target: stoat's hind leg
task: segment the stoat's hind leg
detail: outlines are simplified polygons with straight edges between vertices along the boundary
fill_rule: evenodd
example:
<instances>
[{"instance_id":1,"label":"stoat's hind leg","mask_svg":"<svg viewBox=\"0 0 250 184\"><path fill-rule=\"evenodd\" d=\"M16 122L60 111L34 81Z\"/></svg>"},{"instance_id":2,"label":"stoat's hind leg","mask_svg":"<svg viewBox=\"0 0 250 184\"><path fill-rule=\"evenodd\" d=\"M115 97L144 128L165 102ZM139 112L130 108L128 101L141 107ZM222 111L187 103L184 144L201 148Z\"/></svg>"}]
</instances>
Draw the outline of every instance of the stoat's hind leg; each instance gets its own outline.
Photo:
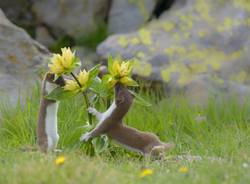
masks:
<instances>
[{"instance_id":1,"label":"stoat's hind leg","mask_svg":"<svg viewBox=\"0 0 250 184\"><path fill-rule=\"evenodd\" d=\"M53 139L53 149L54 151L57 147L57 146L59 139L59 135L57 134Z\"/></svg>"},{"instance_id":2,"label":"stoat's hind leg","mask_svg":"<svg viewBox=\"0 0 250 184\"><path fill-rule=\"evenodd\" d=\"M52 137L48 136L47 138L48 142L48 146L47 150L49 151L53 150L53 141Z\"/></svg>"},{"instance_id":3,"label":"stoat's hind leg","mask_svg":"<svg viewBox=\"0 0 250 184\"><path fill-rule=\"evenodd\" d=\"M100 121L102 117L102 113L98 112L95 108L91 107L89 107L88 110L89 113L95 116L96 116L96 118Z\"/></svg>"},{"instance_id":4,"label":"stoat's hind leg","mask_svg":"<svg viewBox=\"0 0 250 184\"><path fill-rule=\"evenodd\" d=\"M59 138L59 135L54 136L52 137L53 136L48 136L48 150L51 151L55 150L57 146Z\"/></svg>"}]
</instances>

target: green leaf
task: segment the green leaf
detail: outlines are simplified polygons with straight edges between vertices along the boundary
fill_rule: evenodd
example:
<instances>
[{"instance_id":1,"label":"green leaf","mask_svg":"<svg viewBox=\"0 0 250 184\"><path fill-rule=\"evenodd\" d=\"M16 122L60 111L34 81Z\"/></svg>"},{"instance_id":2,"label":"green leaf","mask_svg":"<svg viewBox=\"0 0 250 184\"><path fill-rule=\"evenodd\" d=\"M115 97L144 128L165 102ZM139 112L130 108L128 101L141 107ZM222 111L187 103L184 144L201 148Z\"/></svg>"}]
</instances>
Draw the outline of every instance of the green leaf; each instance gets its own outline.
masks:
<instances>
[{"instance_id":1,"label":"green leaf","mask_svg":"<svg viewBox=\"0 0 250 184\"><path fill-rule=\"evenodd\" d=\"M148 107L152 106L152 104L151 104L144 99L138 94L131 90L128 91L135 97L135 103L139 103L137 104L142 105Z\"/></svg>"},{"instance_id":2,"label":"green leaf","mask_svg":"<svg viewBox=\"0 0 250 184\"><path fill-rule=\"evenodd\" d=\"M105 97L108 96L108 91L107 89L102 82L102 81L99 77L95 77L92 82L90 86L90 90L97 94L97 95L101 97Z\"/></svg>"},{"instance_id":3,"label":"green leaf","mask_svg":"<svg viewBox=\"0 0 250 184\"><path fill-rule=\"evenodd\" d=\"M92 78L96 77L99 73L99 69L101 65L102 64L97 64L97 65L90 69L89 72L90 78Z\"/></svg>"},{"instance_id":4,"label":"green leaf","mask_svg":"<svg viewBox=\"0 0 250 184\"><path fill-rule=\"evenodd\" d=\"M81 62L79 58L77 57L75 57L73 62L75 67L80 66L81 66Z\"/></svg>"},{"instance_id":5,"label":"green leaf","mask_svg":"<svg viewBox=\"0 0 250 184\"><path fill-rule=\"evenodd\" d=\"M108 73L111 73L112 72L113 60L112 56L110 54L108 57Z\"/></svg>"},{"instance_id":6,"label":"green leaf","mask_svg":"<svg viewBox=\"0 0 250 184\"><path fill-rule=\"evenodd\" d=\"M92 144L94 148L95 152L95 153L99 154L104 151L107 150L109 144L108 139L109 138L105 135L100 135L102 136L92 139Z\"/></svg>"},{"instance_id":7,"label":"green leaf","mask_svg":"<svg viewBox=\"0 0 250 184\"><path fill-rule=\"evenodd\" d=\"M79 93L76 93L71 91L67 91L60 87L56 87L58 88L55 88L52 92L45 96L45 98L46 98L50 100L54 100L59 101L64 100L75 96Z\"/></svg>"}]
</instances>

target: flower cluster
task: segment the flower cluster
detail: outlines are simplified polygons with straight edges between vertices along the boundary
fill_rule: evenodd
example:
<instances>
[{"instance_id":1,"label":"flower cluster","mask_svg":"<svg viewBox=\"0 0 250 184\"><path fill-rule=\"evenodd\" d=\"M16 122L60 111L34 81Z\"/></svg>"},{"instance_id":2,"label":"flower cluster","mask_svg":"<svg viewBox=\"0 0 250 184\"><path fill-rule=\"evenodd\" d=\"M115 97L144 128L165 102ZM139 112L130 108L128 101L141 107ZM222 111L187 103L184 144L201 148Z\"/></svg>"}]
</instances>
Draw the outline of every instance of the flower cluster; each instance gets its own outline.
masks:
<instances>
[{"instance_id":1,"label":"flower cluster","mask_svg":"<svg viewBox=\"0 0 250 184\"><path fill-rule=\"evenodd\" d=\"M81 70L77 77L77 81L75 80L66 80L66 85L64 87L65 90L72 91L78 93L76 92L82 91L82 92L86 90L89 86L89 82L90 78L89 72L88 72L85 70L82 71Z\"/></svg>"},{"instance_id":2,"label":"flower cluster","mask_svg":"<svg viewBox=\"0 0 250 184\"><path fill-rule=\"evenodd\" d=\"M138 86L137 82L135 81L131 78L132 68L132 61L123 61L119 58L115 58L114 61L110 56L108 63L108 70L109 74L105 75L104 78L110 88L112 88L116 83L120 83L126 86Z\"/></svg>"},{"instance_id":3,"label":"flower cluster","mask_svg":"<svg viewBox=\"0 0 250 184\"><path fill-rule=\"evenodd\" d=\"M60 76L60 75L69 73L73 71L76 66L80 66L80 60L75 56L75 52L73 52L69 49L71 48L62 48L61 50L62 54L53 54L53 55L50 60L50 62L48 65L50 72Z\"/></svg>"}]
</instances>

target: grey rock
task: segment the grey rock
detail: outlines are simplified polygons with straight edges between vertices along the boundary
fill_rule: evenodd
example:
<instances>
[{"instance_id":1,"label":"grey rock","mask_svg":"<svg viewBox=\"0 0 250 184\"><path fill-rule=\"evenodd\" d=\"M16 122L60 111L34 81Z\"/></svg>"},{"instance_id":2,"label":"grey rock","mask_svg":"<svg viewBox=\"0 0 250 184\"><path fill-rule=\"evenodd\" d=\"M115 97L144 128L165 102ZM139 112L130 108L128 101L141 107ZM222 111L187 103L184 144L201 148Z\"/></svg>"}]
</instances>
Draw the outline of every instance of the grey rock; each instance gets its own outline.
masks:
<instances>
[{"instance_id":1,"label":"grey rock","mask_svg":"<svg viewBox=\"0 0 250 184\"><path fill-rule=\"evenodd\" d=\"M149 80L160 81L166 84L168 89L181 89L188 92L188 89L193 89L197 88L196 93L202 93L197 95L192 90L191 94L197 99L201 99L205 101L208 94L204 94L207 90L228 92L227 89L237 92L235 94L245 96L248 91L244 86L248 87L250 84L249 67L250 69L249 45L250 41L250 8L244 2L234 1L220 1L206 0L187 0L186 5L181 6L163 14L158 20L153 20L151 23L136 31L125 34L117 34L111 36L98 46L97 52L102 58L106 58L110 54L114 56L120 55L125 59L129 59L133 58L136 62L134 73ZM200 76L207 76L207 78L200 78ZM210 81L211 77L216 83Z\"/></svg>"},{"instance_id":2,"label":"grey rock","mask_svg":"<svg viewBox=\"0 0 250 184\"><path fill-rule=\"evenodd\" d=\"M81 47L77 46L79 47L75 47L72 49L77 51L76 52L77 57L79 57L81 61L81 65L82 69L89 69L91 68L101 60L101 58L96 54L95 50L89 49L90 48Z\"/></svg>"},{"instance_id":3,"label":"grey rock","mask_svg":"<svg viewBox=\"0 0 250 184\"><path fill-rule=\"evenodd\" d=\"M40 43L47 47L48 47L54 43L55 41L49 33L49 32L46 27L42 26L38 26L36 29L36 37L35 39Z\"/></svg>"},{"instance_id":4,"label":"grey rock","mask_svg":"<svg viewBox=\"0 0 250 184\"><path fill-rule=\"evenodd\" d=\"M60 35L63 33L65 33L75 38L78 38L84 35L97 30L99 26L103 23L106 18L108 14L109 6L109 0L49 0L44 0L42 1L35 1L32 8L39 22L44 23L51 27L52 30L56 32L54 33Z\"/></svg>"},{"instance_id":5,"label":"grey rock","mask_svg":"<svg viewBox=\"0 0 250 184\"><path fill-rule=\"evenodd\" d=\"M38 73L43 69L46 64L46 60L49 53L47 49L32 39L30 37L24 30L16 26L9 21L0 9L0 86L1 102L6 96L10 100L12 104L16 103L20 98L19 94L24 92L31 91L27 89L29 89L34 83L38 78Z\"/></svg>"},{"instance_id":6,"label":"grey rock","mask_svg":"<svg viewBox=\"0 0 250 184\"><path fill-rule=\"evenodd\" d=\"M108 29L110 33L125 33L130 32L136 30L144 25L145 23L150 17L153 11L157 1L155 0L139 0L141 1L135 0L112 0L112 4L109 15L109 20Z\"/></svg>"}]
</instances>

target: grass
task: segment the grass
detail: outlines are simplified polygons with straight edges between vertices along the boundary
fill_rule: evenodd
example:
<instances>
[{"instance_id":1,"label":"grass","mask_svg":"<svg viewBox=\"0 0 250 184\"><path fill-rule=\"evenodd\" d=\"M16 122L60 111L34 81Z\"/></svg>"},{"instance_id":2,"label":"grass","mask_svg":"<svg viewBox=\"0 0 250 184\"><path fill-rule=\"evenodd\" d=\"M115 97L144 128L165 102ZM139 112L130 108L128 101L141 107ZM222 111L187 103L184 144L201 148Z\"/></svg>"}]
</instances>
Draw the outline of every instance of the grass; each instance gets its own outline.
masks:
<instances>
[{"instance_id":1,"label":"grass","mask_svg":"<svg viewBox=\"0 0 250 184\"><path fill-rule=\"evenodd\" d=\"M85 155L82 147L78 148L74 147L83 131L81 127L85 123L86 115L81 97L61 102L58 115L60 140L58 147L64 151L60 153L52 153L45 155L34 150L35 146L35 130L38 113L39 97L39 88L36 87L24 106L19 105L12 107L7 103L1 103L0 108L2 116L0 123L0 183L78 183L182 183L215 183L241 183L250 183L250 103L246 101L240 105L234 98L217 100L211 99L208 105L203 107L195 106L190 106L185 98L180 96L159 98L154 94L144 94L145 98L152 103L152 107L143 107L138 104L134 104L125 121L130 125L139 129L156 133L164 141L172 141L176 143L176 148L167 154L165 161L155 161L147 163L138 155L126 150L112 142L108 150L101 154L93 157ZM140 179L139 174L144 167L154 170L152 175ZM58 166L54 162L58 155L64 155L66 159L65 164ZM201 160L176 159L182 155L201 156ZM184 165L188 168L188 173L181 173L177 170Z\"/></svg>"}]
</instances>

